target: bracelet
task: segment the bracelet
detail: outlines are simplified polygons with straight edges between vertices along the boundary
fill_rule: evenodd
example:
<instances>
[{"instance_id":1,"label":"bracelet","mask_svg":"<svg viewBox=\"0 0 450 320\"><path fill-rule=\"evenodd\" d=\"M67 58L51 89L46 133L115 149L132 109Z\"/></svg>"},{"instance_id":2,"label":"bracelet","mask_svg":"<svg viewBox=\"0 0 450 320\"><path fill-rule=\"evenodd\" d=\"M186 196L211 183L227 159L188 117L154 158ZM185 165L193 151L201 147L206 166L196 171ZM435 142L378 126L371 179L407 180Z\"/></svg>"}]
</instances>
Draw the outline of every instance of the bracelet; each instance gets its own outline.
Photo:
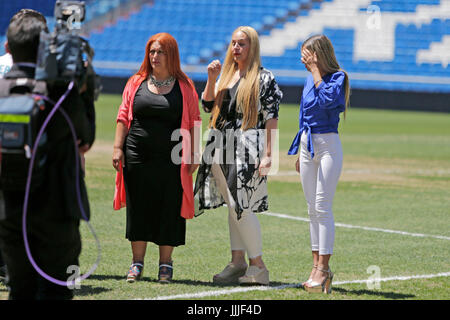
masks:
<instances>
[{"instance_id":1,"label":"bracelet","mask_svg":"<svg viewBox=\"0 0 450 320\"><path fill-rule=\"evenodd\" d=\"M322 81L324 80L321 79L317 81L313 84L316 85Z\"/></svg>"}]
</instances>

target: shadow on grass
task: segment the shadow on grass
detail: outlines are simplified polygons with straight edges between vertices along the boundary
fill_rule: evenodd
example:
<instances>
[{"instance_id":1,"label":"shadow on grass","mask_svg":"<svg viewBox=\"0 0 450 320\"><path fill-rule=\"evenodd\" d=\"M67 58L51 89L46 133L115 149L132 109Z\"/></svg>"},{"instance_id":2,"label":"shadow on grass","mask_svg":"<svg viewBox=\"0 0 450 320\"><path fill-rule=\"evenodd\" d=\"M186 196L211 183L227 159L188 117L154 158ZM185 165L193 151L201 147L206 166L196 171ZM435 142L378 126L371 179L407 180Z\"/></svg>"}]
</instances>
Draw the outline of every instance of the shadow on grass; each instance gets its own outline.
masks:
<instances>
[{"instance_id":1,"label":"shadow on grass","mask_svg":"<svg viewBox=\"0 0 450 320\"><path fill-rule=\"evenodd\" d=\"M210 281L206 281L187 279L174 279L168 284L160 284L156 277L144 277L137 282L148 283L153 283L156 285L170 286L171 285L185 285L189 286L202 287L212 289L218 289L227 288L231 289L238 288L246 288L254 286L261 286L256 284L254 285L225 284L217 284ZM100 294L109 291L114 290L110 288L105 288L100 286L84 285L82 284L80 289L75 290L75 296L80 296L78 297ZM97 275L93 274L87 279L99 281L107 280L126 281L126 276L122 275ZM298 283L298 285L290 283L276 282L270 282L270 285L266 288L271 289L281 289L281 287L292 288L296 288L300 286Z\"/></svg>"},{"instance_id":2,"label":"shadow on grass","mask_svg":"<svg viewBox=\"0 0 450 320\"><path fill-rule=\"evenodd\" d=\"M121 280L125 281L126 279L126 275L99 275L93 274L87 279L96 280L116 280L120 281ZM145 279L145 278L146 277L142 278Z\"/></svg>"},{"instance_id":3,"label":"shadow on grass","mask_svg":"<svg viewBox=\"0 0 450 320\"><path fill-rule=\"evenodd\" d=\"M366 295L384 297L384 298L393 300L398 299L404 299L417 297L415 295L390 292L385 292L374 290L350 290L337 287L333 287L333 292L337 292L344 295L355 295L359 296L362 295Z\"/></svg>"},{"instance_id":4,"label":"shadow on grass","mask_svg":"<svg viewBox=\"0 0 450 320\"><path fill-rule=\"evenodd\" d=\"M86 296L95 294L99 294L103 292L109 291L112 289L109 289L101 287L93 287L89 285L82 285L81 284L80 289L74 289L74 295L77 296ZM8 292L8 289L4 283L0 283L0 292Z\"/></svg>"},{"instance_id":5,"label":"shadow on grass","mask_svg":"<svg viewBox=\"0 0 450 320\"><path fill-rule=\"evenodd\" d=\"M103 293L109 291L111 291L112 290L107 288L101 287L95 287L88 285L81 285L80 289L75 289L74 291L74 295L77 296L86 296L98 294Z\"/></svg>"},{"instance_id":6,"label":"shadow on grass","mask_svg":"<svg viewBox=\"0 0 450 320\"><path fill-rule=\"evenodd\" d=\"M177 284L182 284L194 286L204 286L220 288L235 288L240 287L242 288L256 286L262 286L259 284L251 284L239 285L238 283L232 284L223 284L213 283L212 280L210 281L191 280L187 279L173 279L170 283ZM270 282L270 284L268 288L285 286L287 287L291 287L298 286L291 283L274 282ZM152 281L157 283L158 281L156 279L152 279Z\"/></svg>"},{"instance_id":7,"label":"shadow on grass","mask_svg":"<svg viewBox=\"0 0 450 320\"><path fill-rule=\"evenodd\" d=\"M192 286L197 286L220 287L238 287L241 285L237 284L217 284L210 281L206 281L186 279L178 279L174 278L171 282L173 284L182 284ZM96 280L109 280L126 281L126 275L97 275L93 274L87 279ZM274 287L283 286L292 287L297 285L290 283L274 282L270 282L270 287ZM145 282L149 282L158 283L158 281L155 274L155 277L143 277L140 281ZM245 287L244 285L240 287Z\"/></svg>"},{"instance_id":8,"label":"shadow on grass","mask_svg":"<svg viewBox=\"0 0 450 320\"><path fill-rule=\"evenodd\" d=\"M333 292L345 295L353 295L360 296L364 295L381 297L392 300L399 299L415 298L415 295L390 292L386 292L374 290L351 290L338 287L333 287ZM214 288L239 288L251 287L251 285L227 284L217 284L210 281L206 281L186 279L173 279L170 284L164 284L167 285L176 284L181 285L196 286L200 286ZM111 289L100 287L95 287L88 285L82 285L80 289L77 289L75 295L78 296L85 296L99 294L107 291L111 291ZM88 278L94 280L110 280L125 281L126 276L120 275L92 275ZM277 282L270 282L269 289L271 288L275 289L302 288L300 284ZM160 284L156 278L148 277L144 277L139 281ZM0 287L0 291L4 291L2 287Z\"/></svg>"}]
</instances>

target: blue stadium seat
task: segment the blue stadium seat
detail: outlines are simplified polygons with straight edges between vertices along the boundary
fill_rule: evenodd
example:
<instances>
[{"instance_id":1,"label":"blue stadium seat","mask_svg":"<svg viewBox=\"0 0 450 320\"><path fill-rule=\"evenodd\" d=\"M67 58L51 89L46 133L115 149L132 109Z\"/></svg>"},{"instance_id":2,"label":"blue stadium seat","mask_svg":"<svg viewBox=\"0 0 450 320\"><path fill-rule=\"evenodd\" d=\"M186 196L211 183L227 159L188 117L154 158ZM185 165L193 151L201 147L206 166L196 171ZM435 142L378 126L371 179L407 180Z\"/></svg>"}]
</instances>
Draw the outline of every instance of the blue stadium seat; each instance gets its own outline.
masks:
<instances>
[{"instance_id":1,"label":"blue stadium seat","mask_svg":"<svg viewBox=\"0 0 450 320\"><path fill-rule=\"evenodd\" d=\"M375 5L379 7L382 12L415 12L418 5L436 5L440 4L440 0L375 0L371 2L371 5Z\"/></svg>"},{"instance_id":2,"label":"blue stadium seat","mask_svg":"<svg viewBox=\"0 0 450 320\"><path fill-rule=\"evenodd\" d=\"M3 34L5 33L9 24L10 18L17 12L21 9L26 8L37 10L45 16L53 16L54 11L54 7L56 0L16 0L12 1L8 0L2 0L0 3L0 10L1 14L0 23L0 33Z\"/></svg>"},{"instance_id":3,"label":"blue stadium seat","mask_svg":"<svg viewBox=\"0 0 450 320\"><path fill-rule=\"evenodd\" d=\"M94 61L105 62L129 62L140 65L144 56L145 44L151 35L160 32L169 32L177 39L182 64L195 65L203 65L216 58L223 59L232 31L240 25L251 25L259 32L260 36L269 35L272 29L284 29L286 22L293 22L308 16L312 10L321 10L323 3L336 0L264 0L154 0L152 4L145 4L137 11L116 20L114 24L92 31L88 38L96 52ZM439 61L423 62L418 61L418 53L422 50L429 51L433 44L440 44L445 36L450 35L450 15L443 20L442 15L420 25L413 23L399 23L394 30L395 45L392 60L374 57L372 61L354 59L355 29L343 29L338 26L325 28L322 32L328 36L334 45L336 56L342 68L360 74L390 74L408 77L419 76L429 76L450 77L450 68L443 66ZM55 0L18 0L16 1L0 1L0 35L4 35L10 17L22 7L30 7L45 12L45 16L52 16ZM263 56L262 61L265 67L275 70L305 70L300 60L300 42L292 49L288 49L280 56ZM442 2L438 0L377 0L369 3L379 7L381 11L409 15L417 10L418 6L427 5L438 5ZM410 82L360 80L352 82L352 86L360 87L409 90L420 88L430 90L450 90L450 85L422 85ZM111 10L125 0L87 0L88 19ZM129 76L131 71L99 68L99 72L104 75ZM302 84L304 79L281 77L280 82Z\"/></svg>"}]
</instances>

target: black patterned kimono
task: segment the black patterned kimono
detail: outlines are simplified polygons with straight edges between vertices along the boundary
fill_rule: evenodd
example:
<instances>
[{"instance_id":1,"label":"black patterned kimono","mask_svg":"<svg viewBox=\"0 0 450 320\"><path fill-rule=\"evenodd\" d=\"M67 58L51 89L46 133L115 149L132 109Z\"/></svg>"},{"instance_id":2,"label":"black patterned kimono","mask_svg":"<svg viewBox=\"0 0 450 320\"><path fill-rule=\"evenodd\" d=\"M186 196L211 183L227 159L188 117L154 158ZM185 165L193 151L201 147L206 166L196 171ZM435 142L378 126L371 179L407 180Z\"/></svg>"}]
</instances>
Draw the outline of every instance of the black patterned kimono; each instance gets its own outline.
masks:
<instances>
[{"instance_id":1,"label":"black patterned kimono","mask_svg":"<svg viewBox=\"0 0 450 320\"><path fill-rule=\"evenodd\" d=\"M260 161L263 156L265 140L265 122L273 118L277 119L282 93L278 86L272 72L261 67L260 74L260 97L258 107L258 119L256 127L241 131L243 114L236 104L236 94L239 82L225 93L220 114L216 125L217 129L211 129L209 135L202 158L202 163L199 168L194 189L196 205L195 215L197 216L203 213L205 209L213 209L225 204L211 171L212 158L220 159L220 166L226 179L228 187L236 204L235 210L239 220L243 211L259 212L268 211L267 188L267 176L260 176L258 171ZM213 103L202 100L203 107L206 112L211 112Z\"/></svg>"}]
</instances>

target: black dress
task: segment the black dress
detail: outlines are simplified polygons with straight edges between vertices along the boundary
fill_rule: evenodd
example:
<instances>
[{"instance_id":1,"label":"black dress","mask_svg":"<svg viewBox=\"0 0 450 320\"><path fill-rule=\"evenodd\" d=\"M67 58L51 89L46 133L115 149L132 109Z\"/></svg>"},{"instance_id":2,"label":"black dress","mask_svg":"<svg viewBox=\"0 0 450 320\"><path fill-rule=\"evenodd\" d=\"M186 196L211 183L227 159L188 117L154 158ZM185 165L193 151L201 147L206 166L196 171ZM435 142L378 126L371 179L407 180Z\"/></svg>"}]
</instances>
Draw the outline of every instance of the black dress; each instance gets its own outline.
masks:
<instances>
[{"instance_id":1,"label":"black dress","mask_svg":"<svg viewBox=\"0 0 450 320\"><path fill-rule=\"evenodd\" d=\"M171 158L172 149L182 141L171 141L172 132L181 127L182 109L183 99L178 80L169 94L162 95L154 94L149 89L145 80L137 90L133 103L133 120L128 134L124 144L125 158L124 178L126 194L127 208L126 238L132 241L149 241L159 245L179 246L185 244L185 232L186 226L185 219L181 217L182 191L180 172L181 165L174 164Z\"/></svg>"}]
</instances>

